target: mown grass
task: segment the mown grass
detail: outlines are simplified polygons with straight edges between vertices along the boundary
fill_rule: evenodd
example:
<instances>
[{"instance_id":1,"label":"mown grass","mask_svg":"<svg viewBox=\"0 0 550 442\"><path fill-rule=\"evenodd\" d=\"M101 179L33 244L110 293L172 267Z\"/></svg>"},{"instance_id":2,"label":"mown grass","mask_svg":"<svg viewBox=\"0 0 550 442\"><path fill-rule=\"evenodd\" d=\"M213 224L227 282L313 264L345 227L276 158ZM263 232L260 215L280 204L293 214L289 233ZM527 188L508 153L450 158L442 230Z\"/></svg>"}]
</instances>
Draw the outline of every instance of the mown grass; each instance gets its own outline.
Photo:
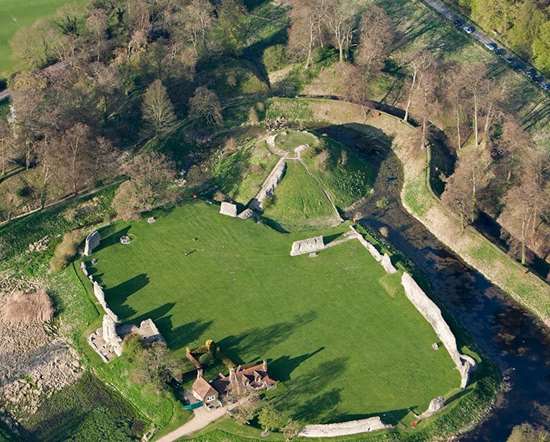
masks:
<instances>
[{"instance_id":1,"label":"mown grass","mask_svg":"<svg viewBox=\"0 0 550 442\"><path fill-rule=\"evenodd\" d=\"M55 13L57 9L66 4L71 3L84 3L85 0L2 0L0 3L0 77L10 75L16 68L12 59L10 44L11 39L18 29L30 25L37 20L44 17L50 16Z\"/></svg>"},{"instance_id":2,"label":"mown grass","mask_svg":"<svg viewBox=\"0 0 550 442\"><path fill-rule=\"evenodd\" d=\"M386 273L357 242L350 242L327 250L315 258L289 256L291 242L305 234L283 235L267 227L217 215L217 208L201 203L190 204L173 210L169 215L160 217L153 226L141 221L130 224L119 223L104 233L104 244L96 254L97 262L96 275L106 286L107 302L122 320L134 322L150 317L157 323L171 350L181 355L185 347L212 337L232 359L245 362L266 358L270 360L273 376L284 382L275 390L273 401L295 418L305 422L336 421L381 412L386 419L399 420L412 408L422 411L434 396L445 394L458 385L458 375L445 351L435 352L430 347L437 338L428 323L423 320L402 292L389 296L379 281ZM125 247L116 241L121 234L130 234L135 240Z\"/></svg>"},{"instance_id":3,"label":"mown grass","mask_svg":"<svg viewBox=\"0 0 550 442\"><path fill-rule=\"evenodd\" d=\"M294 230L306 227L314 228L338 223L338 219L330 201L323 192L319 184L307 171L300 161L288 160L285 175L275 192L273 199L265 206L264 215L268 218L274 220L287 230Z\"/></svg>"}]
</instances>

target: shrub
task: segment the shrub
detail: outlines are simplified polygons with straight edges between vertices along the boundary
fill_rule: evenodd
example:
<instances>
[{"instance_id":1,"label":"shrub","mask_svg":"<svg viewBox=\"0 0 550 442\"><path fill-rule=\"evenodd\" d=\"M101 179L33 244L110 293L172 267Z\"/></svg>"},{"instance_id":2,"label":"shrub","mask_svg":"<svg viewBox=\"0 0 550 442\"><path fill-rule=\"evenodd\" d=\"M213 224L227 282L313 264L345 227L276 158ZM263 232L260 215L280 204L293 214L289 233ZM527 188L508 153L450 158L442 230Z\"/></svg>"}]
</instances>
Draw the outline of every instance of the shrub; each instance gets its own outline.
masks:
<instances>
[{"instance_id":1,"label":"shrub","mask_svg":"<svg viewBox=\"0 0 550 442\"><path fill-rule=\"evenodd\" d=\"M253 107L251 107L248 114L248 123L252 125L256 125L259 124L259 117L257 112L255 108Z\"/></svg>"},{"instance_id":2,"label":"shrub","mask_svg":"<svg viewBox=\"0 0 550 442\"><path fill-rule=\"evenodd\" d=\"M263 62L268 72L280 69L281 68L288 64L288 59L285 46L281 44L268 47L264 52L263 57Z\"/></svg>"},{"instance_id":3,"label":"shrub","mask_svg":"<svg viewBox=\"0 0 550 442\"><path fill-rule=\"evenodd\" d=\"M211 353L207 352L200 355L200 356L198 359L200 364L204 367L210 366L213 362L213 358Z\"/></svg>"},{"instance_id":4,"label":"shrub","mask_svg":"<svg viewBox=\"0 0 550 442\"><path fill-rule=\"evenodd\" d=\"M78 251L78 247L83 238L83 233L79 230L73 230L65 234L62 241L56 248L53 256L50 262L50 269L52 272L56 272L60 271L66 267L76 255Z\"/></svg>"}]
</instances>

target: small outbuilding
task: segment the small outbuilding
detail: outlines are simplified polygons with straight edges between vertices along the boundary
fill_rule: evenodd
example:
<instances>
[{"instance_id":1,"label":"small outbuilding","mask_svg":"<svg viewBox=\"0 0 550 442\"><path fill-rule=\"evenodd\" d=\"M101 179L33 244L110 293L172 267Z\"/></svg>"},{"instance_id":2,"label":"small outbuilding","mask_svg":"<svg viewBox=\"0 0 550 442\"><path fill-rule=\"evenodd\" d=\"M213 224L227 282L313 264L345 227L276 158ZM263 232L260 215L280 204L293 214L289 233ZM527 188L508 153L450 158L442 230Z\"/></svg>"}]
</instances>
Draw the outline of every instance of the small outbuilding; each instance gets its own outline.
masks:
<instances>
[{"instance_id":1,"label":"small outbuilding","mask_svg":"<svg viewBox=\"0 0 550 442\"><path fill-rule=\"evenodd\" d=\"M203 376L202 370L197 370L197 377L193 384L192 389L193 396L204 403L206 407L211 408L216 408L222 405L219 399L219 394L217 390L213 388L207 380Z\"/></svg>"},{"instance_id":2,"label":"small outbuilding","mask_svg":"<svg viewBox=\"0 0 550 442\"><path fill-rule=\"evenodd\" d=\"M222 202L221 204L219 213L223 215L229 216L232 217L237 217L238 210L236 205L228 202Z\"/></svg>"}]
</instances>

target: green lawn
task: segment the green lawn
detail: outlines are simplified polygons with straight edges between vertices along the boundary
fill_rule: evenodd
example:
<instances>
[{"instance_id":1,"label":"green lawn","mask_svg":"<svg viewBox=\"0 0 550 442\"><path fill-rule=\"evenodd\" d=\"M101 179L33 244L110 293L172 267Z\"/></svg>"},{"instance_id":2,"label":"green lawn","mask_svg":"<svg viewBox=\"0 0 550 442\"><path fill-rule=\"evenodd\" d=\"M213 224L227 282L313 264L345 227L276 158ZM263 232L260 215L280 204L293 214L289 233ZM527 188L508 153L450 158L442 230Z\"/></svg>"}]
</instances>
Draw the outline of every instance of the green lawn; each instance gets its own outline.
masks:
<instances>
[{"instance_id":1,"label":"green lawn","mask_svg":"<svg viewBox=\"0 0 550 442\"><path fill-rule=\"evenodd\" d=\"M337 224L338 219L330 202L323 192L318 182L308 174L302 163L289 159L284 177L276 190L273 201L267 205L264 212L265 216L275 221L288 230L294 230L306 227L318 227Z\"/></svg>"},{"instance_id":2,"label":"green lawn","mask_svg":"<svg viewBox=\"0 0 550 442\"><path fill-rule=\"evenodd\" d=\"M318 145L318 139L314 135L307 132L293 130L289 130L285 132L278 135L275 140L278 148L292 152L294 152L294 149L301 145L308 145L311 147Z\"/></svg>"},{"instance_id":3,"label":"green lawn","mask_svg":"<svg viewBox=\"0 0 550 442\"><path fill-rule=\"evenodd\" d=\"M9 75L14 69L13 63L11 57L10 40L17 30L23 27L28 26L40 18L52 15L60 7L68 3L83 2L86 0L0 0L0 77Z\"/></svg>"},{"instance_id":4,"label":"green lawn","mask_svg":"<svg viewBox=\"0 0 550 442\"><path fill-rule=\"evenodd\" d=\"M103 245L97 252L96 276L105 284L108 303L122 320L137 322L149 317L155 320L172 350L182 354L185 346L212 338L233 358L248 363L265 357L270 361L273 376L283 382L274 392L275 403L296 418L306 422L338 421L376 413L386 413L386 419L398 420L411 408L423 410L434 396L445 394L459 385L459 376L445 350L434 352L430 346L437 339L429 324L423 320L401 290L391 295L385 292L388 276L359 243L349 242L327 250L315 258L289 256L291 241L310 234L281 234L266 226L217 215L217 207L199 203L189 203L160 218L152 226L145 222L119 223L103 231ZM127 233L135 240L129 245L121 245L116 238Z\"/></svg>"}]
</instances>

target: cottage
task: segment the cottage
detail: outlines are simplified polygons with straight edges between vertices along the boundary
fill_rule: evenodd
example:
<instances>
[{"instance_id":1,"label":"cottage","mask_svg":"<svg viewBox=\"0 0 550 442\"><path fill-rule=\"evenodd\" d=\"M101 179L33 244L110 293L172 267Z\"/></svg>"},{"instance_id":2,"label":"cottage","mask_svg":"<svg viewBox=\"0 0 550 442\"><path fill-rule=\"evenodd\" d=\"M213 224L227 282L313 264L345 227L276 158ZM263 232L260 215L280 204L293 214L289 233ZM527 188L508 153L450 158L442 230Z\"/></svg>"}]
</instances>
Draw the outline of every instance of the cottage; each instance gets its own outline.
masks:
<instances>
[{"instance_id":1,"label":"cottage","mask_svg":"<svg viewBox=\"0 0 550 442\"><path fill-rule=\"evenodd\" d=\"M237 398L248 392L266 390L276 386L276 381L269 377L267 362L263 361L262 363L249 366L240 366L235 369L231 368L227 376L220 374L218 378L213 382L214 386L221 395Z\"/></svg>"},{"instance_id":2,"label":"cottage","mask_svg":"<svg viewBox=\"0 0 550 442\"><path fill-rule=\"evenodd\" d=\"M197 370L197 377L192 387L192 392L194 397L204 403L206 407L211 408L216 408L222 405L219 399L219 393L210 384L203 376L202 370Z\"/></svg>"}]
</instances>

